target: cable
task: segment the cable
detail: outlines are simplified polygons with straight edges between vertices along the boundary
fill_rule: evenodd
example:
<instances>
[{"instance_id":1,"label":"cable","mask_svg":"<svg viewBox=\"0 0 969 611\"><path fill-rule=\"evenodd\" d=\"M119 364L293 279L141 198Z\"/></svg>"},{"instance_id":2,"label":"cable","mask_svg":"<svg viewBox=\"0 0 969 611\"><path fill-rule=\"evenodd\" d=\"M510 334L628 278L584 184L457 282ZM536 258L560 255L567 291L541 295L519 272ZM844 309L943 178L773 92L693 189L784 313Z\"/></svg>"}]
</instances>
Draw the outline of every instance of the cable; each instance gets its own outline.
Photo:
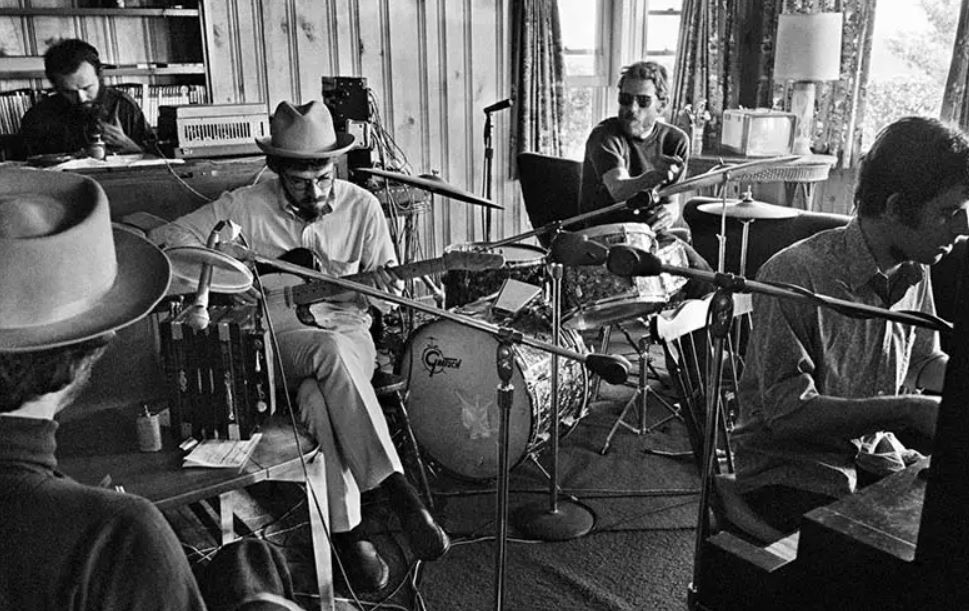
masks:
<instances>
[{"instance_id":1,"label":"cable","mask_svg":"<svg viewBox=\"0 0 969 611\"><path fill-rule=\"evenodd\" d=\"M183 186L187 190L201 199L202 199L205 204L215 200L199 192L178 175L174 170L173 165L164 154L161 150L157 141L157 140L152 143L155 151L162 160L166 168L175 180Z\"/></svg>"}]
</instances>

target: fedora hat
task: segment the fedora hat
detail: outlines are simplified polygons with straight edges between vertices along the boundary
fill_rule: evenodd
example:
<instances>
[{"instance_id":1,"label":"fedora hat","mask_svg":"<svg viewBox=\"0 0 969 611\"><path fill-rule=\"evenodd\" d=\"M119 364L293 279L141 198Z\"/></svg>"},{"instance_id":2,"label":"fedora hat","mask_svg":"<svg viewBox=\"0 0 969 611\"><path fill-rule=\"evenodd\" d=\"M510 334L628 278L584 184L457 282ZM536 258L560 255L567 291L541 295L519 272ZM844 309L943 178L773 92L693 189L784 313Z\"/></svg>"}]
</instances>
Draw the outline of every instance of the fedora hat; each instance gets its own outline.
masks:
<instances>
[{"instance_id":1,"label":"fedora hat","mask_svg":"<svg viewBox=\"0 0 969 611\"><path fill-rule=\"evenodd\" d=\"M327 158L343 154L353 146L355 138L352 134L335 131L330 110L322 103L316 100L300 106L295 106L283 100L278 106L270 121L270 136L256 139L257 145L268 154L283 157L303 159Z\"/></svg>"},{"instance_id":2,"label":"fedora hat","mask_svg":"<svg viewBox=\"0 0 969 611\"><path fill-rule=\"evenodd\" d=\"M68 345L119 329L148 314L166 293L171 274L170 265L165 255L149 241L131 232L112 228L107 197L95 180L78 175L33 169L0 169L0 352L34 351Z\"/></svg>"}]
</instances>

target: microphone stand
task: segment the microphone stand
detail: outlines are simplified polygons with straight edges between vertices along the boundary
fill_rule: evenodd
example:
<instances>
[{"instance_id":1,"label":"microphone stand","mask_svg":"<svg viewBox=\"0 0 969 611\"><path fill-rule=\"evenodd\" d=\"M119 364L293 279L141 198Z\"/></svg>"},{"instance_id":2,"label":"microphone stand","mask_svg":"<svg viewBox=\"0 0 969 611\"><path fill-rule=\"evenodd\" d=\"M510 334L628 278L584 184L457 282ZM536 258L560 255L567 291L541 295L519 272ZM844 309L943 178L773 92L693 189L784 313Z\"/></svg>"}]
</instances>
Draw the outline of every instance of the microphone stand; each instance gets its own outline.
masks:
<instances>
[{"instance_id":1,"label":"microphone stand","mask_svg":"<svg viewBox=\"0 0 969 611\"><path fill-rule=\"evenodd\" d=\"M504 586L508 515L509 454L510 414L513 403L514 386L510 383L514 370L514 332L508 328L502 328L496 338L498 342L496 353L496 363L497 373L500 381L497 387L497 403L499 410L499 443L498 478L496 512L496 522L498 526L495 566L494 609L499 611L503 608L504 598Z\"/></svg>"},{"instance_id":2,"label":"microphone stand","mask_svg":"<svg viewBox=\"0 0 969 611\"><path fill-rule=\"evenodd\" d=\"M493 148L493 131L492 112L485 110L486 119L484 127L484 184L483 195L486 200L490 201L492 197L492 182L494 149ZM484 236L486 242L491 240L492 210L486 207L484 210Z\"/></svg>"},{"instance_id":3,"label":"microphone stand","mask_svg":"<svg viewBox=\"0 0 969 611\"><path fill-rule=\"evenodd\" d=\"M551 464L549 482L549 497L547 506L542 503L529 504L518 510L515 517L519 529L530 538L546 541L563 541L580 537L588 533L595 524L595 514L587 507L576 502L559 500L558 471L559 431L560 424L559 411L559 356L554 352L551 356L551 385L550 389L551 417ZM549 262L548 267L551 280L551 299L553 307L552 329L553 333L553 345L560 346L561 340L561 289L563 270L563 264L559 262Z\"/></svg>"}]
</instances>

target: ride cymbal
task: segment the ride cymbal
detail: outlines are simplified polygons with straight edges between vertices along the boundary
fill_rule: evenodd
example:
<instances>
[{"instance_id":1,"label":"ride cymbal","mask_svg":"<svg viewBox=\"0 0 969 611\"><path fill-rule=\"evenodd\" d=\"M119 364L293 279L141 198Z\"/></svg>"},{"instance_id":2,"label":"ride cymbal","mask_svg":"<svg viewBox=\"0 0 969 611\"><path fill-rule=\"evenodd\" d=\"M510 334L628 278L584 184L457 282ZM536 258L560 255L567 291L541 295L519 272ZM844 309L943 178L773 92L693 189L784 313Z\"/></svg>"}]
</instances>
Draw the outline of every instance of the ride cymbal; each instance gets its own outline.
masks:
<instances>
[{"instance_id":1,"label":"ride cymbal","mask_svg":"<svg viewBox=\"0 0 969 611\"><path fill-rule=\"evenodd\" d=\"M688 178L676 183L659 189L656 194L660 197L717 185L723 184L729 181L755 175L772 168L785 165L799 159L800 155L788 155L776 157L760 159L716 169Z\"/></svg>"},{"instance_id":2,"label":"ride cymbal","mask_svg":"<svg viewBox=\"0 0 969 611\"><path fill-rule=\"evenodd\" d=\"M800 215L800 210L794 208L767 203L745 198L741 200L726 200L726 203L720 202L712 202L696 206L699 212L743 220L791 218Z\"/></svg>"},{"instance_id":3,"label":"ride cymbal","mask_svg":"<svg viewBox=\"0 0 969 611\"><path fill-rule=\"evenodd\" d=\"M428 175L415 176L372 168L356 168L353 172L380 177L416 187L430 192L468 203L494 209L504 209L500 205L448 184L439 178Z\"/></svg>"}]
</instances>

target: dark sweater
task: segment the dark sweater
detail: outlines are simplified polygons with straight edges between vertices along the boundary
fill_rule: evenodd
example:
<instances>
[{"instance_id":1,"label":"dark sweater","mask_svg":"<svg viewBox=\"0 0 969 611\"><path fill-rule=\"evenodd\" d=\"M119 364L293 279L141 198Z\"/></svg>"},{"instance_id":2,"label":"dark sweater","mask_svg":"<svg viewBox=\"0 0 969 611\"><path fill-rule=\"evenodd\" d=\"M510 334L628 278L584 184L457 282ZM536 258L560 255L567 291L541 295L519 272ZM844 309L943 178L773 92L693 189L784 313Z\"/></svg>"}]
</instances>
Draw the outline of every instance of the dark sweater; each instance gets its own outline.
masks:
<instances>
[{"instance_id":1,"label":"dark sweater","mask_svg":"<svg viewBox=\"0 0 969 611\"><path fill-rule=\"evenodd\" d=\"M133 98L121 91L102 85L96 104L97 116L93 116L81 106L73 104L63 96L55 94L44 98L27 111L21 121L21 133L27 155L64 153L74 154L88 145L92 131L98 130L97 118L109 122L116 115L119 123L126 135L148 152L152 152L154 135L140 108ZM118 152L109 146L107 152Z\"/></svg>"},{"instance_id":2,"label":"dark sweater","mask_svg":"<svg viewBox=\"0 0 969 611\"><path fill-rule=\"evenodd\" d=\"M0 609L60 610L186 610L206 608L178 539L159 511L147 499L81 484L56 472L55 443L56 421L0 416Z\"/></svg>"}]
</instances>

